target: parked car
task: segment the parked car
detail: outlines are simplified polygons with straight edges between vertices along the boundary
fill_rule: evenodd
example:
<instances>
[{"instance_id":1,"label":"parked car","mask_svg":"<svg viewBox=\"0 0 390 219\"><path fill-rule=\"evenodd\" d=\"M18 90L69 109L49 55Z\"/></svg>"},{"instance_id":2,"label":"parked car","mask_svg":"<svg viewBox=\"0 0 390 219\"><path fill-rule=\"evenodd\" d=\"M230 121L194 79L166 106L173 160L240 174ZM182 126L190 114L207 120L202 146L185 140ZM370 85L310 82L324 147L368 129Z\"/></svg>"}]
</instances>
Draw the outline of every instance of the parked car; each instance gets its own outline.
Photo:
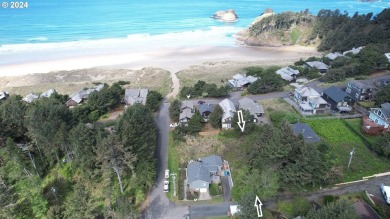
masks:
<instances>
[{"instance_id":1,"label":"parked car","mask_svg":"<svg viewBox=\"0 0 390 219\"><path fill-rule=\"evenodd\" d=\"M165 172L165 178L169 178L169 169L166 169Z\"/></svg>"},{"instance_id":2,"label":"parked car","mask_svg":"<svg viewBox=\"0 0 390 219\"><path fill-rule=\"evenodd\" d=\"M388 186L384 186L382 183L380 186L380 189L382 193L387 204L390 204L390 187Z\"/></svg>"},{"instance_id":3,"label":"parked car","mask_svg":"<svg viewBox=\"0 0 390 219\"><path fill-rule=\"evenodd\" d=\"M164 192L168 192L169 186L169 181L165 180L164 183Z\"/></svg>"}]
</instances>

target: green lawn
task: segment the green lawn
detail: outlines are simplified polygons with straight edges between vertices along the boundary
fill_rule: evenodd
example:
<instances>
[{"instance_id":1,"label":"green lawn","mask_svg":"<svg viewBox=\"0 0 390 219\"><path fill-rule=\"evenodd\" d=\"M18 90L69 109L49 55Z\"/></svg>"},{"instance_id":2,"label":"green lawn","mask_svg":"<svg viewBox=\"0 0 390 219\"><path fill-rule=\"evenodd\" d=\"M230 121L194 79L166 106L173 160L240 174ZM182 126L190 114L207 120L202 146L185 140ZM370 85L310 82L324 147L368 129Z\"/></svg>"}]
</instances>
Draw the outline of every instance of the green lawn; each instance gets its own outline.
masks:
<instances>
[{"instance_id":1,"label":"green lawn","mask_svg":"<svg viewBox=\"0 0 390 219\"><path fill-rule=\"evenodd\" d=\"M169 134L168 151L168 168L170 171L170 173L177 173L178 175L179 165L179 160L177 152L175 148L176 146L172 136L172 135L171 131ZM171 176L169 179L171 179L170 180L168 196L171 200L177 200L178 194L176 194L176 197L173 196L173 180ZM179 188L178 185L178 181L179 177L177 174L176 179L176 193L178 193Z\"/></svg>"},{"instance_id":2,"label":"green lawn","mask_svg":"<svg viewBox=\"0 0 390 219\"><path fill-rule=\"evenodd\" d=\"M312 129L329 145L330 155L335 158L338 164L344 167L344 174L343 181L349 181L362 179L362 177L372 175L378 173L385 172L390 170L390 161L379 157L373 152L369 150L358 135L353 132L339 119L329 119L323 120L306 120L305 122L309 124ZM355 152L349 169L347 171L348 160L349 162L350 152L355 147ZM357 121L347 121L354 123L356 128Z\"/></svg>"}]
</instances>

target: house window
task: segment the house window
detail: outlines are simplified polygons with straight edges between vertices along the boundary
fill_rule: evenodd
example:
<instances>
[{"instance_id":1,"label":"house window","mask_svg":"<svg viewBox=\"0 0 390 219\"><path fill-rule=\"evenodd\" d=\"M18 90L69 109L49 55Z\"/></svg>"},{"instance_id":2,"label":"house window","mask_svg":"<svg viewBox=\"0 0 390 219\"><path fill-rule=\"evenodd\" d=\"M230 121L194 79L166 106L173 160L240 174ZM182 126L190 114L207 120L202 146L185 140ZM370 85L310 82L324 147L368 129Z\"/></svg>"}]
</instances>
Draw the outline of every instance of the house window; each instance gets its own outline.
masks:
<instances>
[{"instance_id":1,"label":"house window","mask_svg":"<svg viewBox=\"0 0 390 219\"><path fill-rule=\"evenodd\" d=\"M375 123L378 124L378 119L375 119Z\"/></svg>"}]
</instances>

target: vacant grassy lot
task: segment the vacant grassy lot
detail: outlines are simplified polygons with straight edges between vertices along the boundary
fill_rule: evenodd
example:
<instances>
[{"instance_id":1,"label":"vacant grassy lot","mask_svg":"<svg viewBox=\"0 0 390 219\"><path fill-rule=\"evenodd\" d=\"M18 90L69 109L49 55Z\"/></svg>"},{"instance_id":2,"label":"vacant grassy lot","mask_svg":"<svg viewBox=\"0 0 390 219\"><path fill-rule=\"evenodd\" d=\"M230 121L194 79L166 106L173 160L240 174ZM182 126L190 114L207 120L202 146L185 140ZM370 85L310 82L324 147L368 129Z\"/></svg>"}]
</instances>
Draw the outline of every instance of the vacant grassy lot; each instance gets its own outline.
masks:
<instances>
[{"instance_id":1,"label":"vacant grassy lot","mask_svg":"<svg viewBox=\"0 0 390 219\"><path fill-rule=\"evenodd\" d=\"M94 86L93 83L98 82L111 84L120 80L126 81L130 81L129 87L133 87L138 88L143 87L158 91L164 94L164 95L170 92L171 82L169 72L161 69L153 68L145 68L140 70L116 69L84 69L78 70L53 72L45 74L36 74L13 77L4 77L0 78L0 90L5 90L15 94L24 95L32 92L41 93L49 89L53 88L62 94L70 94L86 87L90 87Z\"/></svg>"},{"instance_id":2,"label":"vacant grassy lot","mask_svg":"<svg viewBox=\"0 0 390 219\"><path fill-rule=\"evenodd\" d=\"M259 103L262 104L265 110L265 114L268 119L268 121L271 121L277 125L279 124L281 120L286 120L290 121L291 119L289 118L301 118L300 114L298 114L294 108L282 98L277 98L273 99L270 99L260 100Z\"/></svg>"},{"instance_id":3,"label":"vacant grassy lot","mask_svg":"<svg viewBox=\"0 0 390 219\"><path fill-rule=\"evenodd\" d=\"M367 148L359 137L354 133L339 119L321 119L317 120L306 120L305 122L309 124L314 131L329 145L330 153L332 157L336 158L338 164L344 167L344 176L343 181L349 181L361 179L364 176L372 175L378 173L385 172L390 170L390 161L379 157ZM353 157L350 169L347 170L347 167L350 155L353 148L355 148L355 153Z\"/></svg>"}]
</instances>

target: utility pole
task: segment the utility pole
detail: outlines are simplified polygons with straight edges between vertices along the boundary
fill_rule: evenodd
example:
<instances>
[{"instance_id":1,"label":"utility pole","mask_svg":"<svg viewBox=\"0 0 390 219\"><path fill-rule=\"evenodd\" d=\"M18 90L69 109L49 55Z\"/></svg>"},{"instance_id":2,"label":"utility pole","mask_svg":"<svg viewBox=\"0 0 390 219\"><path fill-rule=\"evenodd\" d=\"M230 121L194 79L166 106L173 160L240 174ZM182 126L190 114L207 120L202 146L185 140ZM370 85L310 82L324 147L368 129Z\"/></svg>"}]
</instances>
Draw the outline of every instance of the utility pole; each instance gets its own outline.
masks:
<instances>
[{"instance_id":1,"label":"utility pole","mask_svg":"<svg viewBox=\"0 0 390 219\"><path fill-rule=\"evenodd\" d=\"M352 159L353 155L355 152L354 153L355 148L353 148L353 149L350 153L350 157L349 162L347 168L348 169L349 169Z\"/></svg>"},{"instance_id":2,"label":"utility pole","mask_svg":"<svg viewBox=\"0 0 390 219\"><path fill-rule=\"evenodd\" d=\"M176 188L175 179L177 174L175 173L174 173L169 174L172 176L173 182L173 187L174 189L173 196L176 196Z\"/></svg>"}]
</instances>

